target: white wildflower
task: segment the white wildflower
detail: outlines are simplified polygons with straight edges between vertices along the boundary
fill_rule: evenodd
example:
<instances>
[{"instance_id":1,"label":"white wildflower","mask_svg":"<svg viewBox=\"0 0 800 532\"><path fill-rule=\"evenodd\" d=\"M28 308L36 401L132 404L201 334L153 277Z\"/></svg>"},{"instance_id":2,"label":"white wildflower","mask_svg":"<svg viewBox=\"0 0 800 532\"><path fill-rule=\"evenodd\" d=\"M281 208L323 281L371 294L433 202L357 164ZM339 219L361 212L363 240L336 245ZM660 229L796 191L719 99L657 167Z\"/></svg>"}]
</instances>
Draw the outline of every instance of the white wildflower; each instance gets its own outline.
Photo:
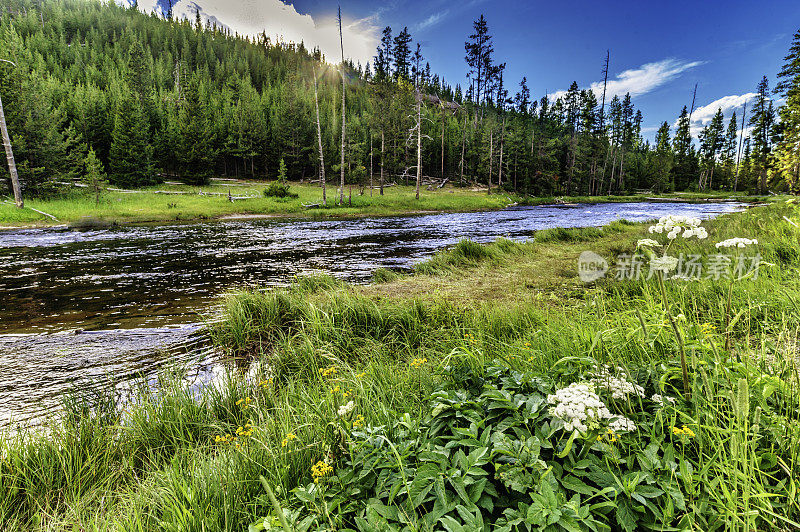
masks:
<instances>
[{"instance_id":1,"label":"white wildflower","mask_svg":"<svg viewBox=\"0 0 800 532\"><path fill-rule=\"evenodd\" d=\"M655 247L661 247L661 244L660 244L656 241L652 239L646 238L647 239L642 239L638 240L637 244L637 248L641 248L646 247L646 248Z\"/></svg>"},{"instance_id":2,"label":"white wildflower","mask_svg":"<svg viewBox=\"0 0 800 532\"><path fill-rule=\"evenodd\" d=\"M613 399L618 400L626 399L628 395L644 397L644 389L640 386L630 381L623 370L618 370L618 376L612 375L609 371L607 366L602 366L590 381L598 388L608 390L611 394Z\"/></svg>"},{"instance_id":3,"label":"white wildflower","mask_svg":"<svg viewBox=\"0 0 800 532\"><path fill-rule=\"evenodd\" d=\"M757 245L758 243L757 239L740 238L731 238L716 244L716 248L728 248L733 247L740 248L744 248L749 245Z\"/></svg>"},{"instance_id":4,"label":"white wildflower","mask_svg":"<svg viewBox=\"0 0 800 532\"><path fill-rule=\"evenodd\" d=\"M678 215L669 215L659 218L658 223L649 227L649 232L661 234L667 232L667 238L674 241L680 235L687 239L693 237L700 239L706 238L707 234L706 230L700 226L701 222L700 218L694 218Z\"/></svg>"},{"instance_id":5,"label":"white wildflower","mask_svg":"<svg viewBox=\"0 0 800 532\"><path fill-rule=\"evenodd\" d=\"M590 428L599 426L600 422L611 417L611 413L589 384L574 383L567 387L557 390L555 394L548 396L548 402L553 405L550 411L551 415L562 420L566 431L577 431L585 434Z\"/></svg>"},{"instance_id":6,"label":"white wildflower","mask_svg":"<svg viewBox=\"0 0 800 532\"><path fill-rule=\"evenodd\" d=\"M616 433L628 432L632 432L636 430L636 426L634 422L628 418L623 416L618 416L609 423L608 428Z\"/></svg>"},{"instance_id":7,"label":"white wildflower","mask_svg":"<svg viewBox=\"0 0 800 532\"><path fill-rule=\"evenodd\" d=\"M675 257L666 255L665 256L652 258L650 262L650 269L656 271L660 271L664 273L668 273L673 270L677 268L679 260Z\"/></svg>"},{"instance_id":8,"label":"white wildflower","mask_svg":"<svg viewBox=\"0 0 800 532\"><path fill-rule=\"evenodd\" d=\"M677 402L674 398L667 396L663 396L660 394L654 394L651 398L652 401L662 406L667 402L668 403L673 405Z\"/></svg>"},{"instance_id":9,"label":"white wildflower","mask_svg":"<svg viewBox=\"0 0 800 532\"><path fill-rule=\"evenodd\" d=\"M340 417L345 416L351 412L355 407L355 403L351 399L347 404L340 406L338 410L338 414Z\"/></svg>"}]
</instances>

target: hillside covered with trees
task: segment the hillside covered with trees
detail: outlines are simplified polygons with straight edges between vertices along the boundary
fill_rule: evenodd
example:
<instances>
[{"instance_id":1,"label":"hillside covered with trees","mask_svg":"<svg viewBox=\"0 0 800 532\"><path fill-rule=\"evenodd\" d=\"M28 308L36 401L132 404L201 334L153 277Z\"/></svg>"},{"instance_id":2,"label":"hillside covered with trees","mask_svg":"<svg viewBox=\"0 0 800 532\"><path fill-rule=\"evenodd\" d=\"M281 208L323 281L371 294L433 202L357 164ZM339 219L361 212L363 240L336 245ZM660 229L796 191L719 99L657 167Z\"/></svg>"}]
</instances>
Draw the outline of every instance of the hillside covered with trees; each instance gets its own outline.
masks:
<instances>
[{"instance_id":1,"label":"hillside covered with trees","mask_svg":"<svg viewBox=\"0 0 800 532\"><path fill-rule=\"evenodd\" d=\"M800 111L800 32L796 35L773 97L766 76L758 85L758 95L744 118L735 115L726 123L720 111L695 140L690 133L690 105L679 110L676 126L663 122L652 144L642 137L643 116L629 96L601 98L573 82L563 98L533 97L524 77L517 85L504 78L505 64L494 50L488 22L481 16L465 43L467 83L453 85L434 73L408 29L385 28L372 65L356 65L325 57L301 44L273 43L268 36L245 37L199 22L143 14L136 8L83 0L0 0L0 58L11 62L0 62L0 91L22 186L27 196L59 195L73 180L93 180L105 170L112 185L127 188L151 185L165 179L180 179L191 184L205 184L212 175L275 179L283 160L289 180L318 180L321 159L338 182L344 150L344 178L348 184L415 180L420 159L420 175L466 185L475 183L531 195L604 195L640 190L794 190L798 182ZM346 101L343 149L342 86ZM0 178L6 184L9 174L4 166Z\"/></svg>"}]
</instances>

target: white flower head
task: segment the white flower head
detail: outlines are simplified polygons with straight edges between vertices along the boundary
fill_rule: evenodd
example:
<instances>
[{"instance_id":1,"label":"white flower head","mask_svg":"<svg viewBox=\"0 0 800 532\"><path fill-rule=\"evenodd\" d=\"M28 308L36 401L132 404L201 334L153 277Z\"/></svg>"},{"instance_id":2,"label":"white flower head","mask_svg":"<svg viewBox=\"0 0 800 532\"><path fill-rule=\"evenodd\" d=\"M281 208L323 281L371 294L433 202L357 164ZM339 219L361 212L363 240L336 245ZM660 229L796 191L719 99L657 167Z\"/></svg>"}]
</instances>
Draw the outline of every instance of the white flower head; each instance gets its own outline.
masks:
<instances>
[{"instance_id":1,"label":"white flower head","mask_svg":"<svg viewBox=\"0 0 800 532\"><path fill-rule=\"evenodd\" d=\"M607 364L600 367L591 381L598 389L603 389L611 392L612 398L616 400L621 400L625 399L630 395L641 397L645 396L643 388L631 381L626 372L620 368L617 369L617 375L612 375Z\"/></svg>"},{"instance_id":2,"label":"white flower head","mask_svg":"<svg viewBox=\"0 0 800 532\"><path fill-rule=\"evenodd\" d=\"M652 239L646 238L647 239L642 239L638 240L637 245L637 249L640 248L644 248L661 247L661 244L660 244L656 241Z\"/></svg>"},{"instance_id":3,"label":"white flower head","mask_svg":"<svg viewBox=\"0 0 800 532\"><path fill-rule=\"evenodd\" d=\"M659 271L664 273L668 273L676 269L679 263L679 259L672 256L666 255L661 257L654 257L650 262L650 266L651 270L655 271Z\"/></svg>"},{"instance_id":4,"label":"white flower head","mask_svg":"<svg viewBox=\"0 0 800 532\"><path fill-rule=\"evenodd\" d=\"M700 226L701 222L700 218L695 218L679 215L669 215L660 217L657 224L649 227L649 232L661 234L667 232L667 239L674 240L681 234L687 239L694 237L701 239L705 238L707 234L706 230Z\"/></svg>"},{"instance_id":5,"label":"white flower head","mask_svg":"<svg viewBox=\"0 0 800 532\"><path fill-rule=\"evenodd\" d=\"M634 422L628 418L623 416L619 416L610 422L608 428L616 433L631 432L636 431L636 426Z\"/></svg>"},{"instance_id":6,"label":"white flower head","mask_svg":"<svg viewBox=\"0 0 800 532\"><path fill-rule=\"evenodd\" d=\"M676 399L668 396L663 396L660 394L654 394L651 398L652 401L662 406L666 403L673 405L676 403Z\"/></svg>"},{"instance_id":7,"label":"white flower head","mask_svg":"<svg viewBox=\"0 0 800 532\"><path fill-rule=\"evenodd\" d=\"M355 403L351 400L346 404L339 407L338 411L338 415L341 417L345 416L351 412L355 407Z\"/></svg>"},{"instance_id":8,"label":"white flower head","mask_svg":"<svg viewBox=\"0 0 800 532\"><path fill-rule=\"evenodd\" d=\"M740 248L744 248L750 245L757 245L758 241L755 239L751 239L738 237L736 238L731 238L716 244L716 249L725 248L729 248L733 247Z\"/></svg>"}]
</instances>

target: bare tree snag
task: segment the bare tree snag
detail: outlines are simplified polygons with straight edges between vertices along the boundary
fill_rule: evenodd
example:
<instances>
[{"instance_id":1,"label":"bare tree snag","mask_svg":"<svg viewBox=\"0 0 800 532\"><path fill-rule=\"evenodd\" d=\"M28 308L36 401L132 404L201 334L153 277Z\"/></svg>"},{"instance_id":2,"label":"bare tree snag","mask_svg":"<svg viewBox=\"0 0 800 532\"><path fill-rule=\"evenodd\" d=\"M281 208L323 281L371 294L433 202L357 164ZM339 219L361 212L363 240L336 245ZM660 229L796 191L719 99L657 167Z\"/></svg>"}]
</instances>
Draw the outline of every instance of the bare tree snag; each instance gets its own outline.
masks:
<instances>
[{"instance_id":1,"label":"bare tree snag","mask_svg":"<svg viewBox=\"0 0 800 532\"><path fill-rule=\"evenodd\" d=\"M342 97L342 125L341 148L340 171L339 205L343 205L343 197L345 182L345 137L346 133L345 114L345 106L346 102L345 97L345 67L343 49L342 24L341 19L341 10L339 6L338 13L338 18L340 38L341 59Z\"/></svg>"},{"instance_id":2,"label":"bare tree snag","mask_svg":"<svg viewBox=\"0 0 800 532\"><path fill-rule=\"evenodd\" d=\"M315 99L316 121L317 129L318 145L320 164L320 177L323 195L322 205L327 207L326 194L326 184L323 146L321 136L321 128L319 111L317 86L316 77L316 69L314 65L313 70L314 92Z\"/></svg>"},{"instance_id":3,"label":"bare tree snag","mask_svg":"<svg viewBox=\"0 0 800 532\"><path fill-rule=\"evenodd\" d=\"M20 187L18 174L13 153L11 142L6 123L2 101L0 98L0 131L2 134L3 143L5 150L11 180L15 203L18 208L24 208L24 203ZM15 65L17 64L7 60L0 60Z\"/></svg>"}]
</instances>

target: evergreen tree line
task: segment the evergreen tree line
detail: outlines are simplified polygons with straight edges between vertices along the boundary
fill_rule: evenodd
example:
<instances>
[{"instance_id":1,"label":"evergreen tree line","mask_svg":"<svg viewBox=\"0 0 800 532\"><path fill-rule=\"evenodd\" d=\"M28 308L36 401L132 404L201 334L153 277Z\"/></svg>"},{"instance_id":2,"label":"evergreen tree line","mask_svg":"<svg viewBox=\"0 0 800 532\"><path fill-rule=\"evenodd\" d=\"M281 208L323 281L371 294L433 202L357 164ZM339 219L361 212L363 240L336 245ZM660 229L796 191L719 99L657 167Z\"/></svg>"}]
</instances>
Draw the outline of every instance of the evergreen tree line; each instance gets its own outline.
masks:
<instances>
[{"instance_id":1,"label":"evergreen tree line","mask_svg":"<svg viewBox=\"0 0 800 532\"><path fill-rule=\"evenodd\" d=\"M286 177L295 180L317 180L321 160L327 161L329 172L340 173L342 74L346 91L345 182L358 185L411 179L421 146L422 176L464 185L477 184L532 195L571 194L598 195L635 191L796 189L800 180L800 31L795 37L775 91L786 103L776 111L766 77L761 81L745 122L734 114L726 125L720 110L693 142L688 108L682 110L674 128L663 122L652 144L642 137L642 115L628 95L600 99L591 90L581 90L575 81L561 97L533 99L524 77L512 96L504 78L505 64L497 60L486 18L479 17L465 43L467 84L453 86L433 72L407 27L396 33L385 27L372 64L331 66L318 50L293 43L273 42L266 34L249 38L196 20L176 20L109 3L80 0L0 0L0 57L15 63L0 62L0 89L21 181L27 195L53 195L78 178L97 188L106 178L114 186L129 188L155 184L167 178L204 185L212 175L275 179L283 162Z\"/></svg>"}]
</instances>

